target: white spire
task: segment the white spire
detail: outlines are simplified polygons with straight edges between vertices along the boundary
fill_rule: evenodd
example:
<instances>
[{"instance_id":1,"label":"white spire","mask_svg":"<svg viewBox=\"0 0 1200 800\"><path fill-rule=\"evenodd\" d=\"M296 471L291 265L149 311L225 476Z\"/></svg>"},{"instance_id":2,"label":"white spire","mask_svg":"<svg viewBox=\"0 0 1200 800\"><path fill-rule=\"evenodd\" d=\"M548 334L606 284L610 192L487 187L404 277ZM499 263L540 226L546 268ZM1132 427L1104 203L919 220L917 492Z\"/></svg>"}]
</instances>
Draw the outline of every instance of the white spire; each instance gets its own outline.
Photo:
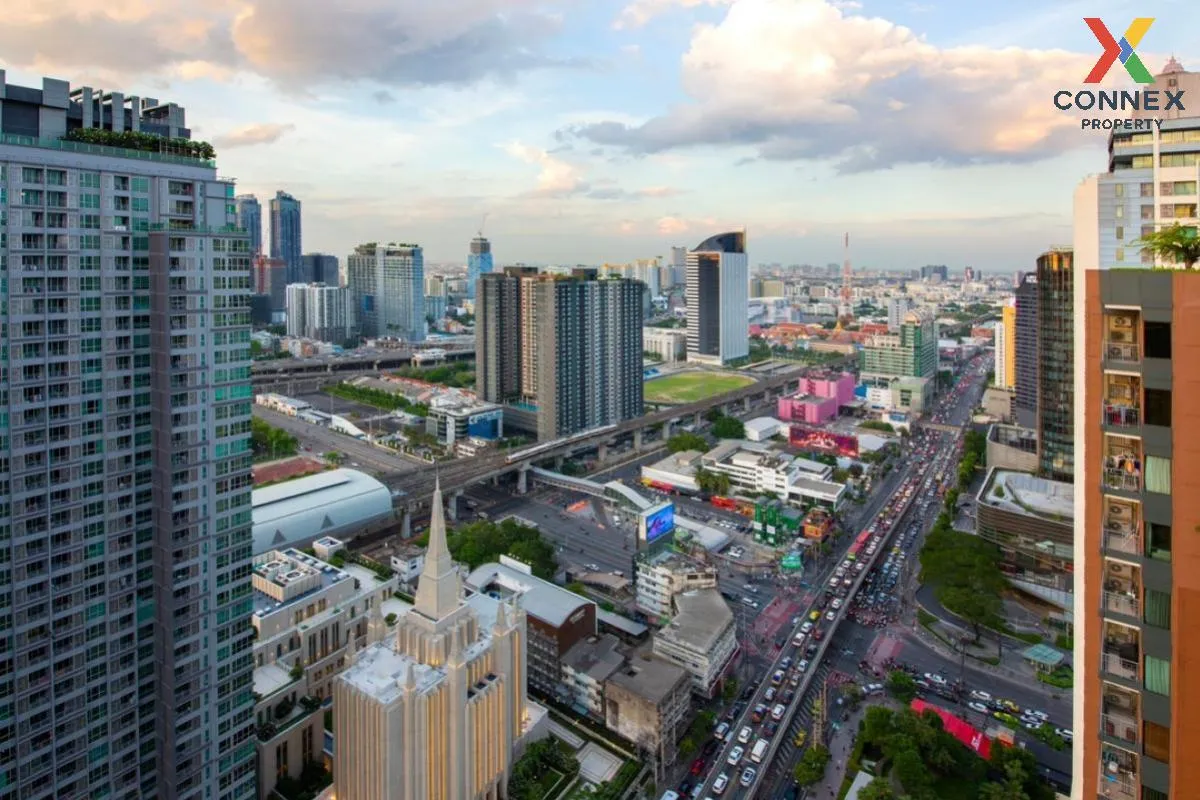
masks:
<instances>
[{"instance_id":1,"label":"white spire","mask_svg":"<svg viewBox=\"0 0 1200 800\"><path fill-rule=\"evenodd\" d=\"M446 536L443 503L439 477L435 482L435 487L431 501L431 515L429 533L429 542L418 584L414 607L415 611L428 619L435 621L445 618L459 606L461 597L461 585L446 542Z\"/></svg>"}]
</instances>

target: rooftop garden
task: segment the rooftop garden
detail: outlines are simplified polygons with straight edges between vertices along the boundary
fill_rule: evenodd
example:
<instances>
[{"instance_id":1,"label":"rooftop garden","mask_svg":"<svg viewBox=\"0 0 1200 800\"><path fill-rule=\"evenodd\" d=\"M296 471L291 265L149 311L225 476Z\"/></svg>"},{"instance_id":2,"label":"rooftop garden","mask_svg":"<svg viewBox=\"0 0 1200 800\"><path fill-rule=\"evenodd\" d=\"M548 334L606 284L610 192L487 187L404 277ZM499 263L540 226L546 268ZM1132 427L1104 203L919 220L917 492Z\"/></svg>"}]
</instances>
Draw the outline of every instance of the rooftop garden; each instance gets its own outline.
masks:
<instances>
[{"instance_id":1,"label":"rooftop garden","mask_svg":"<svg viewBox=\"0 0 1200 800\"><path fill-rule=\"evenodd\" d=\"M169 138L138 131L125 131L121 132L92 128L76 128L68 131L63 140L88 144L191 158L208 161L215 159L216 154L213 146L206 142L180 138Z\"/></svg>"}]
</instances>

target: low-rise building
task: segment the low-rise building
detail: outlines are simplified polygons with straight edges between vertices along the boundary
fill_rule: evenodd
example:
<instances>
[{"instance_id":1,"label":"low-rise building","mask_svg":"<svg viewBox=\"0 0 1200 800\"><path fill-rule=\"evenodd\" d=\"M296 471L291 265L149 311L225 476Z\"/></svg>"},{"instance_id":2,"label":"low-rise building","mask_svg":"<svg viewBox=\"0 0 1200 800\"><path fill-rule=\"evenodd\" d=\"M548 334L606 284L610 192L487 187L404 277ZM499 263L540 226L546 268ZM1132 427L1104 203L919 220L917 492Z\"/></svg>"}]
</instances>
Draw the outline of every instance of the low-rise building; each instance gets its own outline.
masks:
<instances>
[{"instance_id":1,"label":"low-rise building","mask_svg":"<svg viewBox=\"0 0 1200 800\"><path fill-rule=\"evenodd\" d=\"M429 411L426 421L426 431L437 438L439 442L450 447L469 439L493 441L503 437L503 410L499 405L479 401L472 396L455 392L448 392L432 399L429 404Z\"/></svg>"},{"instance_id":2,"label":"low-rise building","mask_svg":"<svg viewBox=\"0 0 1200 800\"><path fill-rule=\"evenodd\" d=\"M658 484L664 487L669 487L691 492L699 492L699 486L695 476L703 455L697 451L681 451L667 456L659 461L641 468L642 480L650 485Z\"/></svg>"},{"instance_id":3,"label":"low-rise building","mask_svg":"<svg viewBox=\"0 0 1200 800\"><path fill-rule=\"evenodd\" d=\"M1070 602L1067 597L1073 590L1074 488L1072 484L1040 478L1030 474L992 468L977 495L977 532L980 537L997 545L1000 549L1006 572L1017 586L1063 608Z\"/></svg>"},{"instance_id":4,"label":"low-rise building","mask_svg":"<svg viewBox=\"0 0 1200 800\"><path fill-rule=\"evenodd\" d=\"M621 641L614 635L599 635L577 642L565 655L562 662L562 680L558 698L574 709L579 714L590 717L601 722L605 722L605 683L615 673L624 666L626 658L620 649Z\"/></svg>"},{"instance_id":5,"label":"low-rise building","mask_svg":"<svg viewBox=\"0 0 1200 800\"><path fill-rule=\"evenodd\" d=\"M396 579L380 580L372 571L353 565L341 569L291 548L256 555L251 575L253 607L251 622L255 629L253 685L257 731L259 797L267 797L281 776L298 777L307 762L321 760L324 746L324 712L332 696L332 681L347 664L347 652L380 639L385 628L378 610L395 589Z\"/></svg>"},{"instance_id":6,"label":"low-rise building","mask_svg":"<svg viewBox=\"0 0 1200 800\"><path fill-rule=\"evenodd\" d=\"M357 470L342 468L319 473L253 490L251 499L253 526L253 553L258 554L288 546L302 547L324 536L344 538L367 531L374 525L389 524L393 517L391 491L375 478Z\"/></svg>"},{"instance_id":7,"label":"low-rise building","mask_svg":"<svg viewBox=\"0 0 1200 800\"><path fill-rule=\"evenodd\" d=\"M717 588L718 571L716 567L704 564L692 558L670 550L662 549L655 551L642 551L636 561L636 606L651 619L668 620L674 612L674 597L689 591Z\"/></svg>"},{"instance_id":8,"label":"low-rise building","mask_svg":"<svg viewBox=\"0 0 1200 800\"><path fill-rule=\"evenodd\" d=\"M716 588L679 593L674 599L676 613L668 624L654 635L653 650L655 655L687 671L691 677L694 692L706 698L714 697L733 664L738 648L734 616Z\"/></svg>"},{"instance_id":9,"label":"low-rise building","mask_svg":"<svg viewBox=\"0 0 1200 800\"><path fill-rule=\"evenodd\" d=\"M746 422L744 426L746 439L750 441L759 442L769 440L782 432L786 432L785 425L779 420L772 417L761 417Z\"/></svg>"},{"instance_id":10,"label":"low-rise building","mask_svg":"<svg viewBox=\"0 0 1200 800\"><path fill-rule=\"evenodd\" d=\"M1036 472L1038 468L1037 441L1037 431L1012 425L994 424L989 427L986 446L986 464L992 467L1022 472Z\"/></svg>"},{"instance_id":11,"label":"low-rise building","mask_svg":"<svg viewBox=\"0 0 1200 800\"><path fill-rule=\"evenodd\" d=\"M836 397L821 397L804 394L800 394L793 396L779 398L777 405L777 414L782 421L800 422L817 425L826 423L836 418L839 411L839 403Z\"/></svg>"},{"instance_id":12,"label":"low-rise building","mask_svg":"<svg viewBox=\"0 0 1200 800\"><path fill-rule=\"evenodd\" d=\"M741 490L757 493L770 493L783 500L802 505L819 505L835 510L840 506L845 494L845 485L814 477L814 471L796 463L795 457L775 450L767 445L729 439L701 457L701 467L708 471L727 475L732 485Z\"/></svg>"},{"instance_id":13,"label":"low-rise building","mask_svg":"<svg viewBox=\"0 0 1200 800\"><path fill-rule=\"evenodd\" d=\"M673 764L678 754L677 744L686 729L691 697L691 681L687 671L647 654L633 659L609 678L605 684L605 721L607 727L633 743L661 765Z\"/></svg>"},{"instance_id":14,"label":"low-rise building","mask_svg":"<svg viewBox=\"0 0 1200 800\"><path fill-rule=\"evenodd\" d=\"M424 564L424 548L409 544L401 544L390 558L390 564L398 579L401 584L410 587L414 586L420 574Z\"/></svg>"},{"instance_id":15,"label":"low-rise building","mask_svg":"<svg viewBox=\"0 0 1200 800\"><path fill-rule=\"evenodd\" d=\"M596 604L588 599L533 575L527 566L518 561L503 556L503 563L489 563L479 566L467 576L465 582L468 588L500 600L518 599L527 617L527 660L528 684L531 689L551 697L558 697L563 678L562 665L566 653L579 642L597 635Z\"/></svg>"},{"instance_id":16,"label":"low-rise building","mask_svg":"<svg viewBox=\"0 0 1200 800\"><path fill-rule=\"evenodd\" d=\"M687 329L680 329L649 327L644 327L642 331L643 343L643 351L657 355L663 363L673 363L685 361L687 349Z\"/></svg>"}]
</instances>

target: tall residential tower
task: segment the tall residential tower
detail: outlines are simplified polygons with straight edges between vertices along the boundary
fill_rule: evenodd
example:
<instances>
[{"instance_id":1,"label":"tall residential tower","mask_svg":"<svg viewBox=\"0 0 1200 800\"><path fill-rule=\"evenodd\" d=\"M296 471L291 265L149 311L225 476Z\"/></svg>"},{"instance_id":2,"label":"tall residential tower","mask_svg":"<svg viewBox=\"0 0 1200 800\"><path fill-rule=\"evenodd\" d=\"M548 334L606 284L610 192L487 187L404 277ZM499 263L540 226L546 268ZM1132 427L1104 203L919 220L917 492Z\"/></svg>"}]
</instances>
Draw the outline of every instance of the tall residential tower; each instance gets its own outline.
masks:
<instances>
[{"instance_id":1,"label":"tall residential tower","mask_svg":"<svg viewBox=\"0 0 1200 800\"><path fill-rule=\"evenodd\" d=\"M476 299L477 283L481 276L489 274L493 271L493 259L490 242L480 234L472 240L469 247L467 283L467 295L469 299Z\"/></svg>"},{"instance_id":2,"label":"tall residential tower","mask_svg":"<svg viewBox=\"0 0 1200 800\"><path fill-rule=\"evenodd\" d=\"M358 246L347 259L347 281L352 315L359 334L365 337L395 337L410 342L424 342L426 331L424 271L423 249L417 244L380 244L373 242Z\"/></svg>"},{"instance_id":3,"label":"tall residential tower","mask_svg":"<svg viewBox=\"0 0 1200 800\"><path fill-rule=\"evenodd\" d=\"M7 358L0 410L6 422L0 472L5 498L0 510L4 644L0 657L0 792L22 798L88 797L233 800L256 797L251 605L251 520L250 245L238 226L233 182L219 178L208 146L190 142L182 107L165 101L69 86L65 81L44 79L40 88L8 86L0 73L0 267L6 323L0 329Z\"/></svg>"},{"instance_id":4,"label":"tall residential tower","mask_svg":"<svg viewBox=\"0 0 1200 800\"><path fill-rule=\"evenodd\" d=\"M276 196L270 200L270 257L284 261L286 265L286 280L288 284L301 282L302 246L302 231L301 202L291 195L282 191L277 191Z\"/></svg>"},{"instance_id":5,"label":"tall residential tower","mask_svg":"<svg viewBox=\"0 0 1200 800\"><path fill-rule=\"evenodd\" d=\"M256 196L252 194L244 194L235 197L236 212L238 224L248 235L251 255L256 256L263 254L262 219L262 207Z\"/></svg>"},{"instance_id":6,"label":"tall residential tower","mask_svg":"<svg viewBox=\"0 0 1200 800\"><path fill-rule=\"evenodd\" d=\"M731 232L710 237L686 254L688 360L720 365L749 355L748 293L749 283L745 232Z\"/></svg>"},{"instance_id":7,"label":"tall residential tower","mask_svg":"<svg viewBox=\"0 0 1200 800\"><path fill-rule=\"evenodd\" d=\"M1200 379L1200 274L1160 260L1137 243L1142 236L1179 223L1196 235L1199 202L1200 117L1150 111L1149 116L1166 118L1144 131L1118 130L1109 139L1109 172L1084 180L1075 194L1075 299L1081 309L1075 320L1075 651L1073 799L1158 800L1195 797L1200 786L1200 762L1193 756L1200 744L1200 680L1191 670L1200 660L1200 610L1191 602L1200 597L1200 535L1200 415L1196 389ZM1187 73L1173 60L1150 88L1185 92L1188 98L1200 97L1200 73Z\"/></svg>"},{"instance_id":8,"label":"tall residential tower","mask_svg":"<svg viewBox=\"0 0 1200 800\"><path fill-rule=\"evenodd\" d=\"M1074 470L1073 448L1075 439L1073 414L1075 384L1073 376L1074 324L1073 251L1069 248L1054 248L1039 256L1037 264L1038 318L1038 376L1037 427L1039 472L1046 478L1071 483Z\"/></svg>"}]
</instances>

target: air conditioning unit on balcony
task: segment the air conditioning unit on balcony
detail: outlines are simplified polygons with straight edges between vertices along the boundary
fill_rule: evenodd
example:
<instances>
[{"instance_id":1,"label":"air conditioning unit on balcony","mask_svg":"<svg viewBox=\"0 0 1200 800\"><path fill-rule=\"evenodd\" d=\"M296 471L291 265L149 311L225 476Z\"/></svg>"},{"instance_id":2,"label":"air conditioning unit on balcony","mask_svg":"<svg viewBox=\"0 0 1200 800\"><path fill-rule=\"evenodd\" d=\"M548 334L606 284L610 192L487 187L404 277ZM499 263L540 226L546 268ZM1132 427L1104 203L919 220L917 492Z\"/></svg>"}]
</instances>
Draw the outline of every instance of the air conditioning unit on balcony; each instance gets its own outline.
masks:
<instances>
[{"instance_id":1,"label":"air conditioning unit on balcony","mask_svg":"<svg viewBox=\"0 0 1200 800\"><path fill-rule=\"evenodd\" d=\"M1131 316L1119 315L1112 317L1112 326L1119 328L1132 328L1134 324L1134 318Z\"/></svg>"},{"instance_id":2,"label":"air conditioning unit on balcony","mask_svg":"<svg viewBox=\"0 0 1200 800\"><path fill-rule=\"evenodd\" d=\"M1108 567L1108 572L1111 574L1121 574L1126 570L1126 565L1116 562L1109 562Z\"/></svg>"},{"instance_id":3,"label":"air conditioning unit on balcony","mask_svg":"<svg viewBox=\"0 0 1200 800\"><path fill-rule=\"evenodd\" d=\"M1108 514L1115 516L1123 517L1127 515L1127 507L1117 504L1111 504L1108 509Z\"/></svg>"}]
</instances>

